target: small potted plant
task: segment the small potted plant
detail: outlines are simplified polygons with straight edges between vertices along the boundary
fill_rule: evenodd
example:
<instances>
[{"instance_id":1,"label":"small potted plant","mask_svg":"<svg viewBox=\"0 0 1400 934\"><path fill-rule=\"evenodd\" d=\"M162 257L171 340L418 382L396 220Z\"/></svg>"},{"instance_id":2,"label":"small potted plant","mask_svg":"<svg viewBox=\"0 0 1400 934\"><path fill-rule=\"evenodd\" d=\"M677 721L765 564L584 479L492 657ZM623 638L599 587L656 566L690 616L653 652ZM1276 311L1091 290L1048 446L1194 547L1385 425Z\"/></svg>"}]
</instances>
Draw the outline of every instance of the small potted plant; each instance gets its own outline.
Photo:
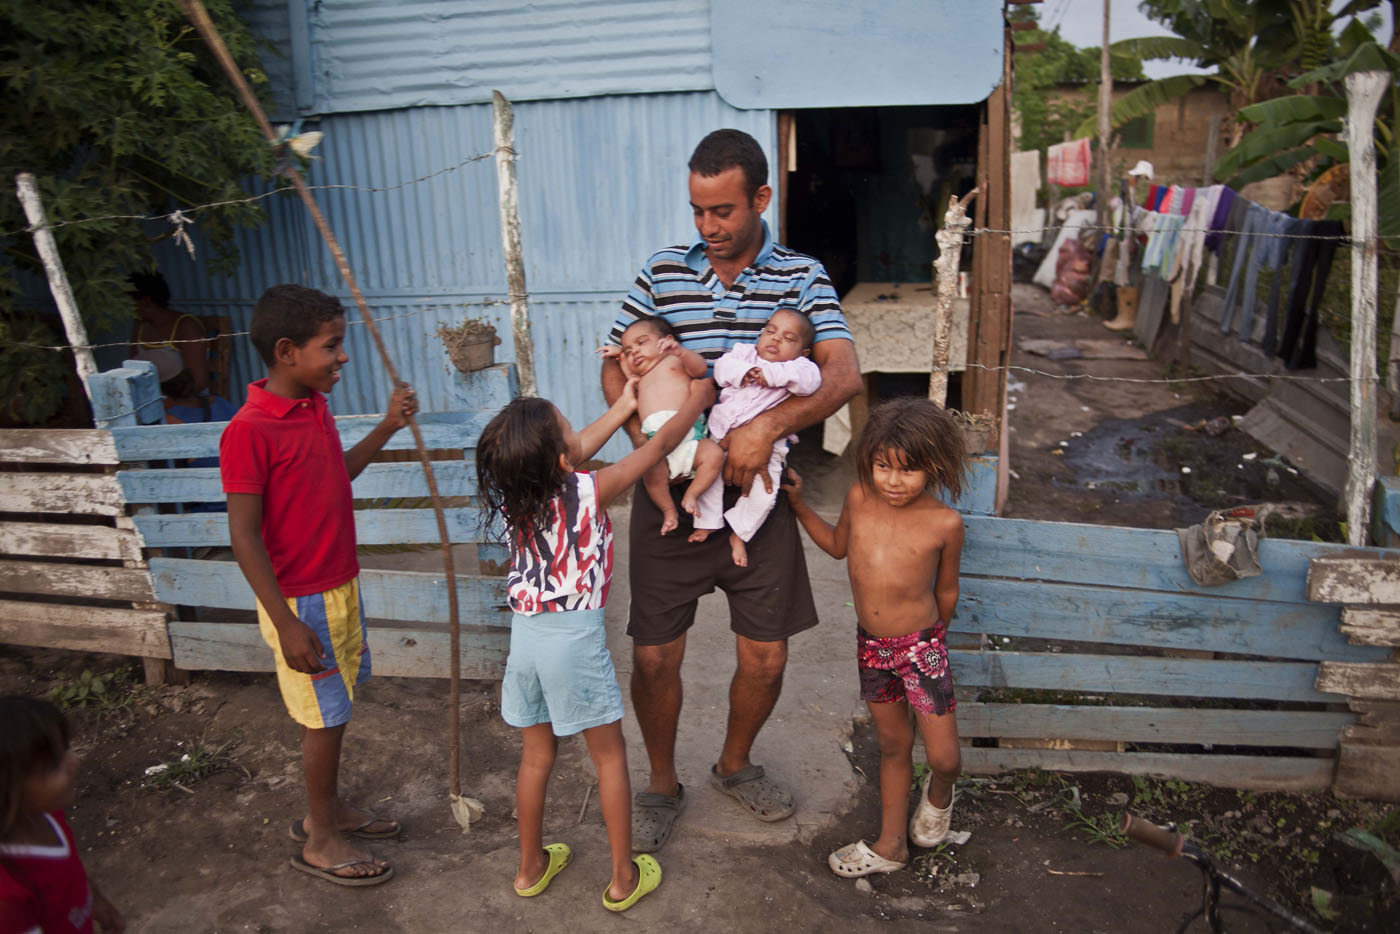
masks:
<instances>
[{"instance_id":1,"label":"small potted plant","mask_svg":"<svg viewBox=\"0 0 1400 934\"><path fill-rule=\"evenodd\" d=\"M980 454L990 449L995 442L998 428L997 421L989 412L973 413L956 410L951 410L963 426L967 454L972 455Z\"/></svg>"},{"instance_id":2,"label":"small potted plant","mask_svg":"<svg viewBox=\"0 0 1400 934\"><path fill-rule=\"evenodd\" d=\"M442 342L453 365L463 374L491 366L494 361L494 347L501 342L493 325L481 318L470 318L455 326L444 324L439 326L437 333Z\"/></svg>"}]
</instances>

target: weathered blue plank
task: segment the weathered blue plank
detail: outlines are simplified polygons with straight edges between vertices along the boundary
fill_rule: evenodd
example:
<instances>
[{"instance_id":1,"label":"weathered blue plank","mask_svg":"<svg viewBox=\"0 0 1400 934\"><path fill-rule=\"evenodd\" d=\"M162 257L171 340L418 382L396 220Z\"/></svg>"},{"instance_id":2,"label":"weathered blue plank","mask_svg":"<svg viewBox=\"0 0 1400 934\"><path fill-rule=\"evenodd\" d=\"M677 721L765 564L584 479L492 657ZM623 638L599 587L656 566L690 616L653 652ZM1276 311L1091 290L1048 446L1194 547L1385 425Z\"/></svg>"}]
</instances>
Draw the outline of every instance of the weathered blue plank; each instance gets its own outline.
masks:
<instances>
[{"instance_id":1,"label":"weathered blue plank","mask_svg":"<svg viewBox=\"0 0 1400 934\"><path fill-rule=\"evenodd\" d=\"M165 558L154 558L150 564L158 600L172 604L250 610L255 609L255 598L236 563ZM366 616L371 619L447 623L448 617L446 581L440 573L362 569L360 576L361 597ZM509 626L505 578L458 574L456 578L461 620L465 623L489 627Z\"/></svg>"},{"instance_id":2,"label":"weathered blue plank","mask_svg":"<svg viewBox=\"0 0 1400 934\"><path fill-rule=\"evenodd\" d=\"M263 641L256 624L171 621L169 629L174 664L184 670L273 671L272 651ZM446 631L388 627L370 627L368 636L376 676L447 678L450 674L450 637ZM509 648L509 632L497 630L482 632L464 630L460 635L461 678L500 680Z\"/></svg>"},{"instance_id":3,"label":"weathered blue plank","mask_svg":"<svg viewBox=\"0 0 1400 934\"><path fill-rule=\"evenodd\" d=\"M1276 539L1261 540L1259 557L1263 575L1208 588L1192 582L1181 558L1176 532L1071 523L967 516L961 571L963 575L1018 578L1196 594L1221 598L1257 599L1306 603L1305 583L1308 563L1312 558L1357 550L1344 545ZM1400 558L1400 550L1366 549L1358 553Z\"/></svg>"},{"instance_id":4,"label":"weathered blue plank","mask_svg":"<svg viewBox=\"0 0 1400 934\"><path fill-rule=\"evenodd\" d=\"M1304 663L1204 660L1107 655L956 651L949 652L956 681L961 685L1008 689L1040 689L1072 692L1256 699L1321 703L1344 703L1344 696L1319 692L1313 687L1318 665Z\"/></svg>"},{"instance_id":5,"label":"weathered blue plank","mask_svg":"<svg viewBox=\"0 0 1400 934\"><path fill-rule=\"evenodd\" d=\"M159 381L154 364L143 360L130 360L118 368L94 374L86 381L95 419L101 427L132 426L157 422L164 417Z\"/></svg>"},{"instance_id":6,"label":"weathered blue plank","mask_svg":"<svg viewBox=\"0 0 1400 934\"><path fill-rule=\"evenodd\" d=\"M1357 720L1354 713L1323 711L1285 711L1182 708L1105 707L1035 704L992 704L964 702L957 705L958 735L966 737L1056 738L1077 740L1104 739L1132 742L1334 749L1337 745L1341 729Z\"/></svg>"},{"instance_id":7,"label":"weathered blue plank","mask_svg":"<svg viewBox=\"0 0 1400 934\"><path fill-rule=\"evenodd\" d=\"M226 422L196 424L117 427L111 431L119 455L125 461L163 460L217 456L219 439ZM462 449L474 447L482 429L495 413L489 412L448 412L421 414L417 419L428 449ZM377 415L337 416L336 422L344 447L348 449L367 435L382 419ZM415 448L411 431L404 429L396 433L383 448L387 450L403 450Z\"/></svg>"},{"instance_id":8,"label":"weathered blue plank","mask_svg":"<svg viewBox=\"0 0 1400 934\"><path fill-rule=\"evenodd\" d=\"M963 771L975 774L992 774L1020 769L1035 768L1071 772L1108 771L1163 779L1176 778L1228 787L1258 790L1301 791L1324 789L1331 785L1334 762L1332 758L1304 757L1153 753L1141 752L1124 753L1078 750L1010 749L965 746L962 750Z\"/></svg>"},{"instance_id":9,"label":"weathered blue plank","mask_svg":"<svg viewBox=\"0 0 1400 934\"><path fill-rule=\"evenodd\" d=\"M962 497L948 504L963 514L968 515L994 516L995 506L998 458L994 455L976 455L968 459L968 471Z\"/></svg>"},{"instance_id":10,"label":"weathered blue plank","mask_svg":"<svg viewBox=\"0 0 1400 934\"><path fill-rule=\"evenodd\" d=\"M145 469L118 471L117 478L126 500L131 503L221 502L225 500L217 467L199 468ZM401 498L428 497L425 475L419 462L371 463L352 483L353 496L358 499ZM473 459L458 461L433 461L433 470L440 495L444 497L474 496L476 491L476 467Z\"/></svg>"},{"instance_id":11,"label":"weathered blue plank","mask_svg":"<svg viewBox=\"0 0 1400 934\"><path fill-rule=\"evenodd\" d=\"M227 515L222 512L183 515L144 514L133 518L147 548L219 546L229 546ZM439 534L433 510L429 509L356 510L357 543L361 545L439 542ZM491 526L484 525L480 510L473 508L451 508L444 510L450 540L455 543L463 543L498 540L499 519L493 519Z\"/></svg>"},{"instance_id":12,"label":"weathered blue plank","mask_svg":"<svg viewBox=\"0 0 1400 934\"><path fill-rule=\"evenodd\" d=\"M950 627L952 631L1221 652L1293 659L1381 661L1388 657L1385 648L1351 645L1339 631L1340 611L1337 605L1321 603L1284 603L1262 600L1221 599L1191 594L1099 587L1051 582L962 577L958 612Z\"/></svg>"}]
</instances>

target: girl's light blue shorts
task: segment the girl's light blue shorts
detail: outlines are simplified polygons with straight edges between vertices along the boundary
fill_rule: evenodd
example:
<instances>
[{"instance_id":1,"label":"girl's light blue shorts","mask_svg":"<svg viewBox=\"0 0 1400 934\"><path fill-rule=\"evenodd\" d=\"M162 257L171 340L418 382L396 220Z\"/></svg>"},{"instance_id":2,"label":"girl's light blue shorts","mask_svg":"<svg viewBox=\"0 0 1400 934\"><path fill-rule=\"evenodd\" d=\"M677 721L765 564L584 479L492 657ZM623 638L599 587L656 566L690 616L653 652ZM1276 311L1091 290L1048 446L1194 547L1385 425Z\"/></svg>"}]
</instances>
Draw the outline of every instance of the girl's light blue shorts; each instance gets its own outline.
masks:
<instances>
[{"instance_id":1,"label":"girl's light blue shorts","mask_svg":"<svg viewBox=\"0 0 1400 934\"><path fill-rule=\"evenodd\" d=\"M513 615L510 647L502 688L501 713L506 722L517 729L549 722L555 736L565 736L622 719L623 713L622 699L611 657L605 642L604 613L603 609Z\"/></svg>"}]
</instances>

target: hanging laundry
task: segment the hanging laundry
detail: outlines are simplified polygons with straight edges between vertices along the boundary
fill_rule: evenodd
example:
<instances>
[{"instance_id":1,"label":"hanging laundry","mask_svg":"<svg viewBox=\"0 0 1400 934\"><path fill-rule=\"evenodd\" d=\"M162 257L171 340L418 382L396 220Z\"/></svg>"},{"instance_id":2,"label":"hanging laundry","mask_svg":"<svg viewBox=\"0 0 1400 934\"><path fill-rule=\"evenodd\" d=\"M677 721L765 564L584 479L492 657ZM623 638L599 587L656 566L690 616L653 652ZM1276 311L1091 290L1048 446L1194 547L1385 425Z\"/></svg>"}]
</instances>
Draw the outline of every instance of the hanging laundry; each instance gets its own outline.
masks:
<instances>
[{"instance_id":1,"label":"hanging laundry","mask_svg":"<svg viewBox=\"0 0 1400 934\"><path fill-rule=\"evenodd\" d=\"M1345 229L1339 221L1309 222L1308 239L1301 240L1295 252L1294 273L1290 283L1290 297L1284 329L1277 352L1288 369L1309 369L1316 366L1316 343L1319 309L1334 255Z\"/></svg>"},{"instance_id":2,"label":"hanging laundry","mask_svg":"<svg viewBox=\"0 0 1400 934\"><path fill-rule=\"evenodd\" d=\"M1091 161L1090 142L1085 138L1049 146L1047 153L1047 183L1063 187L1077 187L1089 184Z\"/></svg>"},{"instance_id":3,"label":"hanging laundry","mask_svg":"<svg viewBox=\"0 0 1400 934\"><path fill-rule=\"evenodd\" d=\"M1204 247L1214 253L1219 253L1222 239L1226 226L1226 222L1236 197L1236 192L1227 186L1219 185L1214 187L1220 190L1214 194L1214 209L1211 214L1209 226L1212 231L1205 236Z\"/></svg>"}]
</instances>

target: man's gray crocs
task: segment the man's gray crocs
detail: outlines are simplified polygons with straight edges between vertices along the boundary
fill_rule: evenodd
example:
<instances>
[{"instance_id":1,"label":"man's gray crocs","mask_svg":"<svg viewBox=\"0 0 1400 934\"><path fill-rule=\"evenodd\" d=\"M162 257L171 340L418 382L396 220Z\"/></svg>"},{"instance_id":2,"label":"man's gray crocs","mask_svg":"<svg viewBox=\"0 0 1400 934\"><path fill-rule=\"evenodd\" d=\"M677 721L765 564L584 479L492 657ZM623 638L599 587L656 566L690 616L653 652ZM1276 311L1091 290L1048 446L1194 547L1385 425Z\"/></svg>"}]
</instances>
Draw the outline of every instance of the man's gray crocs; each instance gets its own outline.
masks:
<instances>
[{"instance_id":1,"label":"man's gray crocs","mask_svg":"<svg viewBox=\"0 0 1400 934\"><path fill-rule=\"evenodd\" d=\"M780 821L792 815L795 809L792 797L787 788L776 780L767 777L762 766L752 765L726 777L720 776L715 766L711 767L710 782L715 788L739 801L751 814L760 820L770 822Z\"/></svg>"},{"instance_id":2,"label":"man's gray crocs","mask_svg":"<svg viewBox=\"0 0 1400 934\"><path fill-rule=\"evenodd\" d=\"M639 853L653 853L659 851L669 839L675 820L684 808L686 802L684 786L678 783L677 792L674 796L648 792L634 794L632 850Z\"/></svg>"}]
</instances>

